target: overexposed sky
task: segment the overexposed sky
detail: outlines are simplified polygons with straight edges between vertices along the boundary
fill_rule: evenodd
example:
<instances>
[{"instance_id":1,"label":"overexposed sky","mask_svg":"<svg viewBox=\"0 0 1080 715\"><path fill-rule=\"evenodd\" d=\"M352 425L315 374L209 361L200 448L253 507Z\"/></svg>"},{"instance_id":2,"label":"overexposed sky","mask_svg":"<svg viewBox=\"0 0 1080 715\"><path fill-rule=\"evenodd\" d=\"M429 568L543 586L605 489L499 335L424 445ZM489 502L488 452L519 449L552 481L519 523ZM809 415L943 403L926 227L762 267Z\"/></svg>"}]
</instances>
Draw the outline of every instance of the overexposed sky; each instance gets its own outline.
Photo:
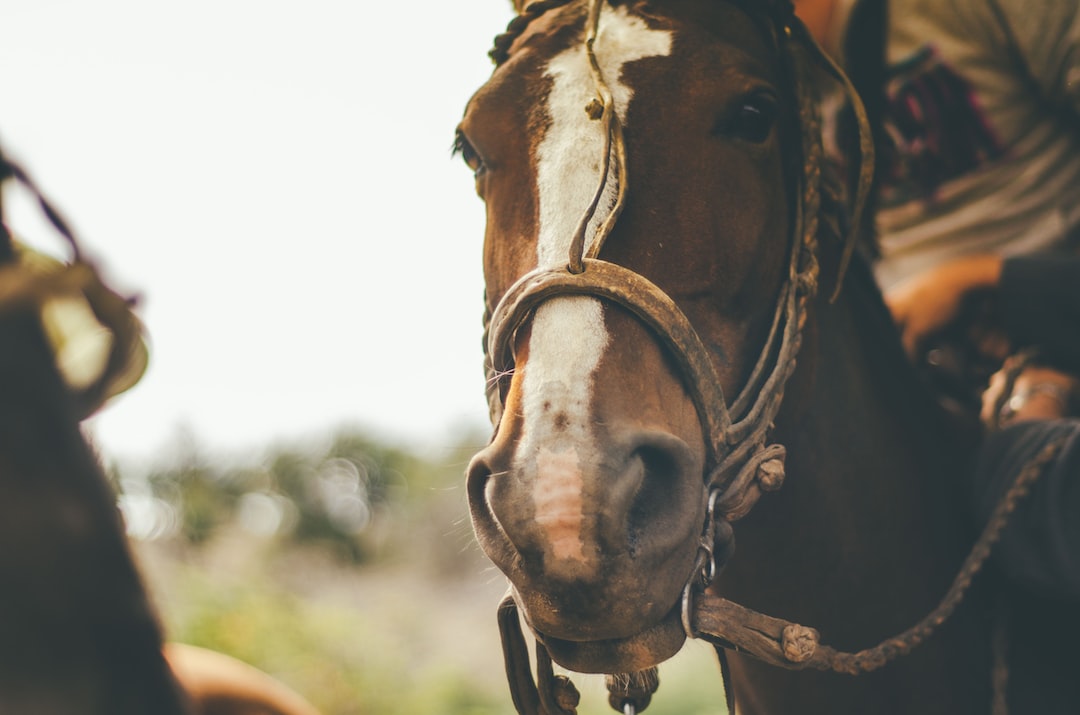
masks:
<instances>
[{"instance_id":1,"label":"overexposed sky","mask_svg":"<svg viewBox=\"0 0 1080 715\"><path fill-rule=\"evenodd\" d=\"M89 427L107 458L152 458L183 427L210 449L239 450L324 432L344 423L361 425L390 438L437 445L450 439L458 427L486 422L481 355L483 206L473 191L471 174L448 150L467 98L492 72L486 52L512 16L510 0L360 3L353 0L189 0L181 4L138 0L12 0L0 12L0 145L27 169L71 223L115 287L144 296L140 311L151 339L151 366L142 382L90 421ZM9 224L32 243L58 253L62 249L19 196L9 191Z\"/></svg>"}]
</instances>

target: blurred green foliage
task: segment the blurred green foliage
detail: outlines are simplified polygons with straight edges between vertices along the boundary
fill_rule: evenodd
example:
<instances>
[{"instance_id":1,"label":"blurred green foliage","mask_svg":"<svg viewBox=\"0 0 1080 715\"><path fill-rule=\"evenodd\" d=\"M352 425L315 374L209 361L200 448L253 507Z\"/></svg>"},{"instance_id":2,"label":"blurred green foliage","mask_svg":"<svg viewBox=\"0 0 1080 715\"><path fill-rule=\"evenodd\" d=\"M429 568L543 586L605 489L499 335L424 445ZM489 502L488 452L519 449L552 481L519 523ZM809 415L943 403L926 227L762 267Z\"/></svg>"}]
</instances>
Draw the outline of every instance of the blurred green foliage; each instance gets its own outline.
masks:
<instances>
[{"instance_id":1,"label":"blurred green foliage","mask_svg":"<svg viewBox=\"0 0 1080 715\"><path fill-rule=\"evenodd\" d=\"M264 670L302 693L326 715L444 713L491 715L508 711L500 693L447 652L443 658L412 662L412 644L401 641L403 612L366 612L301 597L282 590L266 578L226 584L190 570L180 578L185 603L172 605L170 638L227 653Z\"/></svg>"},{"instance_id":2,"label":"blurred green foliage","mask_svg":"<svg viewBox=\"0 0 1080 715\"><path fill-rule=\"evenodd\" d=\"M110 469L141 568L164 624L168 638L232 655L265 671L300 692L326 715L415 715L511 715L513 709L503 670L495 608L506 584L474 544L464 493L464 471L470 456L486 442L486 435L468 432L444 448L423 451L385 443L357 430L342 430L324 439L275 447L241 458L208 455L189 434L180 436L169 462L142 469L113 464ZM696 642L661 669L662 686L652 709L671 715L704 715L724 712L716 663L708 648ZM601 677L574 675L584 697L579 715L610 714Z\"/></svg>"},{"instance_id":3,"label":"blurred green foliage","mask_svg":"<svg viewBox=\"0 0 1080 715\"><path fill-rule=\"evenodd\" d=\"M109 471L121 494L120 505L128 518L129 530L137 538L177 537L189 545L202 545L222 529L238 523L254 535L273 536L296 544L317 543L351 564L360 564L384 557L402 544L389 533L402 528L419 507L436 498L440 489L454 489L463 479L465 461L483 442L475 433L466 435L436 458L422 457L407 448L387 445L355 431L342 430L326 441L270 449L263 455L243 461L209 459L190 437L180 439L175 458L139 474L115 465Z\"/></svg>"}]
</instances>

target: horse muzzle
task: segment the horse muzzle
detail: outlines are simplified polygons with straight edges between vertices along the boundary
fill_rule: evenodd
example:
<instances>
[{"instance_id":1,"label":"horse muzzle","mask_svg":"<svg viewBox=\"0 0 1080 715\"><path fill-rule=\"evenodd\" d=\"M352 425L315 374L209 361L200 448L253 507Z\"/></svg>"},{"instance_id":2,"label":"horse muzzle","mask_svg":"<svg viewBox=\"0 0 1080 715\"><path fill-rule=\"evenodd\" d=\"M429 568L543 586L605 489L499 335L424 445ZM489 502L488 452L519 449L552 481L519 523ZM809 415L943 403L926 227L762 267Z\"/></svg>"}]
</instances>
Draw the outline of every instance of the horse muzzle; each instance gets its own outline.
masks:
<instances>
[{"instance_id":1,"label":"horse muzzle","mask_svg":"<svg viewBox=\"0 0 1080 715\"><path fill-rule=\"evenodd\" d=\"M678 611L683 587L694 570L705 511L705 490L701 475L701 456L676 437L662 433L629 430L621 438L608 433L599 443L609 445L601 455L587 458L564 446L545 446L525 455L514 455L514 441L499 436L472 460L468 476L468 493L474 528L484 552L508 578L527 623L547 647L556 663L580 672L633 672L667 659L679 650L685 638Z\"/></svg>"}]
</instances>

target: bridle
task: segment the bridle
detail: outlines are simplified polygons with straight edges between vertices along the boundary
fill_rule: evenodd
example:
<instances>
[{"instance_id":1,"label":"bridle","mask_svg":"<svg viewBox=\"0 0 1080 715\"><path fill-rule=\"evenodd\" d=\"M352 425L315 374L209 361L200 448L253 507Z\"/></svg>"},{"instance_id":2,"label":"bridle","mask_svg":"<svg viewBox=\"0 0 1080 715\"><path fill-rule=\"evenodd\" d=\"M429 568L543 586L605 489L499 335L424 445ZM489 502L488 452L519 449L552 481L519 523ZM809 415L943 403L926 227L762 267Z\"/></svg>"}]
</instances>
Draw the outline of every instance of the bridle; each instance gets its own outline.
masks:
<instances>
[{"instance_id":1,"label":"bridle","mask_svg":"<svg viewBox=\"0 0 1080 715\"><path fill-rule=\"evenodd\" d=\"M696 563L682 591L681 622L688 637L706 639L718 647L730 712L734 712L724 649L736 650L789 669L813 668L850 673L871 671L922 642L952 613L985 560L1007 517L1055 452L1049 450L1029 467L1006 496L942 603L913 629L859 653L842 653L820 644L817 630L766 616L705 592L718 571L717 550L726 558L733 550L732 522L746 515L763 493L778 490L784 481L785 447L768 439L789 378L793 374L809 304L818 289L817 240L823 193L821 123L818 101L803 63L790 62L800 116L803 166L795 198L795 220L790 234L787 273L777 299L770 331L752 373L733 402L727 403L709 355L696 331L671 297L639 273L597 257L621 211L629 183L624 138L611 95L594 53L600 13L607 0L590 0L584 45L598 96L585 109L593 120L602 122L605 139L600 183L572 239L566 266L536 268L513 283L486 321L485 363L492 420L497 427L503 408L498 376L513 373L515 333L542 303L558 296L585 295L619 304L648 326L673 358L684 377L706 438L706 511ZM833 296L835 300L853 251L873 173L873 139L863 106L846 75L819 47L786 0L766 3L780 50L801 51L842 84L859 125L860 166L849 233L845 239ZM539 688L531 679L514 596L510 593L498 610L510 687L517 710L524 715L563 715L575 712L577 692L564 676L553 676L550 657L539 638L536 647ZM614 709L633 713L645 709L656 683L655 668L628 677L608 679ZM599 224L586 250L586 235L606 186L613 177L619 189L614 206Z\"/></svg>"}]
</instances>

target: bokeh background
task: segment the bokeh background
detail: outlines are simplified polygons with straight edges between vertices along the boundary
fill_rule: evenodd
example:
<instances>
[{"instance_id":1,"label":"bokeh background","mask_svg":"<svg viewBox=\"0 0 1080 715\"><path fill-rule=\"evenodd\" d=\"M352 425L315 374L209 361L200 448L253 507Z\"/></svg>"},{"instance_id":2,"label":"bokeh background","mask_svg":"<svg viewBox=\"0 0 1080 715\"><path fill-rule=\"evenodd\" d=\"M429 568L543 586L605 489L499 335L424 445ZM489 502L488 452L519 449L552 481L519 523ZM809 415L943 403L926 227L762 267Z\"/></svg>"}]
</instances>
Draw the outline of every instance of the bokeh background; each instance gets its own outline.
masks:
<instances>
[{"instance_id":1,"label":"bokeh background","mask_svg":"<svg viewBox=\"0 0 1080 715\"><path fill-rule=\"evenodd\" d=\"M506 585L473 542L462 486L465 464L488 437L481 365L481 244L484 214L466 167L449 155L453 131L468 98L492 71L486 50L513 15L509 0L361 3L338 0L191 0L180 4L140 0L13 0L0 9L0 142L65 214L114 287L138 298L151 352L144 380L84 424L116 489L135 552L170 639L224 651L266 670L304 694L327 714L511 713L494 613ZM693 643L662 670L655 712L693 714L723 711L718 673L709 648ZM23 193L6 188L8 223L26 243L63 259L62 248ZM585 697L582 714L608 712L601 678L574 676Z\"/></svg>"}]
</instances>

